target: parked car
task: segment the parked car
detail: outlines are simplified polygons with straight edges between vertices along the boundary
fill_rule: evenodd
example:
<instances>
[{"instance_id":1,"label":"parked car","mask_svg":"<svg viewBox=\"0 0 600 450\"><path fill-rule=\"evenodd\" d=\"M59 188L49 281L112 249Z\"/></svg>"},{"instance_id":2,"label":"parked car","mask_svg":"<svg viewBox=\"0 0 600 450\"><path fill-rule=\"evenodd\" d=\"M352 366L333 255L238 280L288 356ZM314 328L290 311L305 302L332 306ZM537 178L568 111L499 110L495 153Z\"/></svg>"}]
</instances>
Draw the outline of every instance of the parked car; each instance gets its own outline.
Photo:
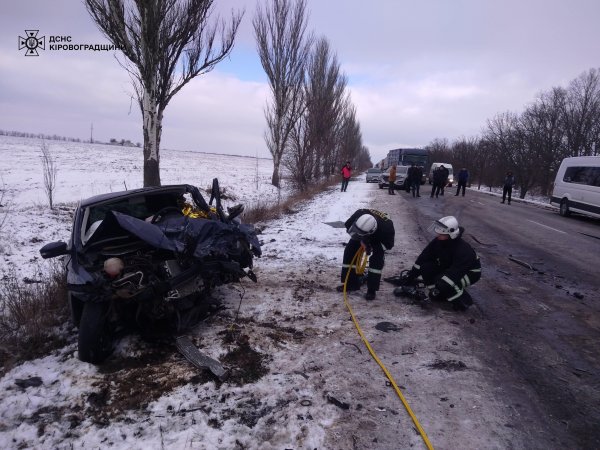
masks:
<instances>
[{"instance_id":1,"label":"parked car","mask_svg":"<svg viewBox=\"0 0 600 450\"><path fill-rule=\"evenodd\" d=\"M366 173L366 181L367 183L374 182L378 183L379 182L381 173L382 173L381 169L377 168L369 168Z\"/></svg>"},{"instance_id":2,"label":"parked car","mask_svg":"<svg viewBox=\"0 0 600 450\"><path fill-rule=\"evenodd\" d=\"M244 206L238 205L224 212L221 205L218 182L215 178L209 204L205 201L198 188L190 185L174 185L139 189L96 196L82 201L75 211L71 237L68 243L58 241L46 245L39 251L44 259L66 255L67 287L73 322L78 328L78 357L83 361L99 364L111 354L117 331L133 329L145 335L166 334L177 335L196 324L206 310L212 287L236 281L246 276L256 282L252 269L253 257L262 254L253 226L240 223L239 216Z\"/></svg>"},{"instance_id":3,"label":"parked car","mask_svg":"<svg viewBox=\"0 0 600 450\"><path fill-rule=\"evenodd\" d=\"M408 182L407 177L407 173L410 166L397 166L396 177L394 188L396 191L401 189L406 190L406 183ZM381 189L389 187L389 175L390 167L386 171L381 174L379 181L379 188Z\"/></svg>"}]
</instances>

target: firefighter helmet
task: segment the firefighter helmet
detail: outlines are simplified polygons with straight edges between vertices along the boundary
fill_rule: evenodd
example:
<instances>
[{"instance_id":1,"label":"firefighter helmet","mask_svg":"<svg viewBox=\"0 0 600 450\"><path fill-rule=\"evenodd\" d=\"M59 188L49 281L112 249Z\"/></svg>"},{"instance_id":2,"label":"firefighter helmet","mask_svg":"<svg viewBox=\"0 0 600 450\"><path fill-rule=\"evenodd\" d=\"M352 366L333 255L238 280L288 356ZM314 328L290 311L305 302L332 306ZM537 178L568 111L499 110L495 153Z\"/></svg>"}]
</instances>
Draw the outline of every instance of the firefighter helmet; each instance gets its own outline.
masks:
<instances>
[{"instance_id":1,"label":"firefighter helmet","mask_svg":"<svg viewBox=\"0 0 600 450\"><path fill-rule=\"evenodd\" d=\"M348 231L352 238L359 239L372 234L376 231L377 227L377 221L372 215L368 214L363 214L354 222Z\"/></svg>"},{"instance_id":2,"label":"firefighter helmet","mask_svg":"<svg viewBox=\"0 0 600 450\"><path fill-rule=\"evenodd\" d=\"M433 224L433 231L438 234L445 234L449 235L452 240L458 237L460 233L459 226L457 219L453 216L447 216L437 220Z\"/></svg>"}]
</instances>

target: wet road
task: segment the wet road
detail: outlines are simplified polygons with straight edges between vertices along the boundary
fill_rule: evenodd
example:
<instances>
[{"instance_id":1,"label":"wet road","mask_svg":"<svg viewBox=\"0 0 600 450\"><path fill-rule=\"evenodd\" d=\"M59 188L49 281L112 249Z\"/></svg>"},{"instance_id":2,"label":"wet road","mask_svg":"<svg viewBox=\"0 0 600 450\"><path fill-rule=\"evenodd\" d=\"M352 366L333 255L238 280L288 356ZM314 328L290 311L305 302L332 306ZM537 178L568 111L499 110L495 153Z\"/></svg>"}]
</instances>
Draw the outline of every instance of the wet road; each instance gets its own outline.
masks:
<instances>
[{"instance_id":1,"label":"wet road","mask_svg":"<svg viewBox=\"0 0 600 450\"><path fill-rule=\"evenodd\" d=\"M468 190L465 197L455 197L453 188L443 197L431 200L426 186L421 198L415 199L403 193L401 204L418 222L426 240L432 237L425 231L433 219L454 214L466 230L464 238L481 254L483 279L470 289L476 302L473 327L468 330L481 359L490 367L490 377L495 377L500 395L509 399L513 414L519 418L519 426L542 448L600 448L600 282L598 278L600 259L600 221L581 217L563 218L554 210L513 200L512 205L500 204L500 197Z\"/></svg>"}]
</instances>

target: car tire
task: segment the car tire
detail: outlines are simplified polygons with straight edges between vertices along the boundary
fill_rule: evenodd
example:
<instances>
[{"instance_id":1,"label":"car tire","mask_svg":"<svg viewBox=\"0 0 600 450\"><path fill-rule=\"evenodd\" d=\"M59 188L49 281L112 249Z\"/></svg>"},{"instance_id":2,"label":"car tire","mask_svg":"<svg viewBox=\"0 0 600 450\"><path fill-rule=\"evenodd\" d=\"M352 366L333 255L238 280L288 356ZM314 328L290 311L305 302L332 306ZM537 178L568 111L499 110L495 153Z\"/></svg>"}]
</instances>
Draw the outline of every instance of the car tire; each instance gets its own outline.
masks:
<instances>
[{"instance_id":1,"label":"car tire","mask_svg":"<svg viewBox=\"0 0 600 450\"><path fill-rule=\"evenodd\" d=\"M379 184L379 189L383 189L384 186L381 184Z\"/></svg>"},{"instance_id":2,"label":"car tire","mask_svg":"<svg viewBox=\"0 0 600 450\"><path fill-rule=\"evenodd\" d=\"M559 214L564 217L568 217L570 215L570 211L568 199L565 198L561 200L559 211Z\"/></svg>"},{"instance_id":3,"label":"car tire","mask_svg":"<svg viewBox=\"0 0 600 450\"><path fill-rule=\"evenodd\" d=\"M95 364L99 364L105 360L112 352L112 338L108 324L108 313L109 305L105 302L84 302L79 326L78 347L78 356L81 361Z\"/></svg>"},{"instance_id":4,"label":"car tire","mask_svg":"<svg viewBox=\"0 0 600 450\"><path fill-rule=\"evenodd\" d=\"M85 304L81 299L69 292L68 295L68 300L70 308L72 322L75 327L79 327L83 310L84 304Z\"/></svg>"}]
</instances>

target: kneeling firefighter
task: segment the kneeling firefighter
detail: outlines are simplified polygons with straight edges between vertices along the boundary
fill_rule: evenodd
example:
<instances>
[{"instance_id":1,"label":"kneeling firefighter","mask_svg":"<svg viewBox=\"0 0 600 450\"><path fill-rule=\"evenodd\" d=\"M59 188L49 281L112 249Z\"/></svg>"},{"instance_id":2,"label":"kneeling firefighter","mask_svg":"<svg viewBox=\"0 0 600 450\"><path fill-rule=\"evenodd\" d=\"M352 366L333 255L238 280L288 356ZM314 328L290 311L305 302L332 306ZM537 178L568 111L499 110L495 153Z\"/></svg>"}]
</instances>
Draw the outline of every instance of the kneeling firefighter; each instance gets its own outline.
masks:
<instances>
[{"instance_id":1,"label":"kneeling firefighter","mask_svg":"<svg viewBox=\"0 0 600 450\"><path fill-rule=\"evenodd\" d=\"M459 225L457 219L452 216L446 216L434 222L430 227L436 234L436 238L429 243L418 257L410 271L402 277L401 284L405 285L415 282L419 276L422 277L423 282L429 290L429 298L433 301L450 301L455 310L466 310L473 302L465 288L477 282L481 276L481 266L479 257L472 247L462 239L464 228ZM395 288L394 295L402 295L404 291L400 288Z\"/></svg>"},{"instance_id":2,"label":"kneeling firefighter","mask_svg":"<svg viewBox=\"0 0 600 450\"><path fill-rule=\"evenodd\" d=\"M389 250L394 246L395 231L393 223L387 214L373 209L358 209L345 223L346 231L350 236L350 241L346 244L343 257L343 264L341 274L341 280L344 284L349 269L346 291L360 290L361 283L356 271L357 260L351 267L352 260L359 249L363 247L367 255L370 255L367 279L367 292L364 297L368 300L373 300L380 285L381 276L384 265L384 247ZM343 285L336 289L343 292Z\"/></svg>"}]
</instances>

